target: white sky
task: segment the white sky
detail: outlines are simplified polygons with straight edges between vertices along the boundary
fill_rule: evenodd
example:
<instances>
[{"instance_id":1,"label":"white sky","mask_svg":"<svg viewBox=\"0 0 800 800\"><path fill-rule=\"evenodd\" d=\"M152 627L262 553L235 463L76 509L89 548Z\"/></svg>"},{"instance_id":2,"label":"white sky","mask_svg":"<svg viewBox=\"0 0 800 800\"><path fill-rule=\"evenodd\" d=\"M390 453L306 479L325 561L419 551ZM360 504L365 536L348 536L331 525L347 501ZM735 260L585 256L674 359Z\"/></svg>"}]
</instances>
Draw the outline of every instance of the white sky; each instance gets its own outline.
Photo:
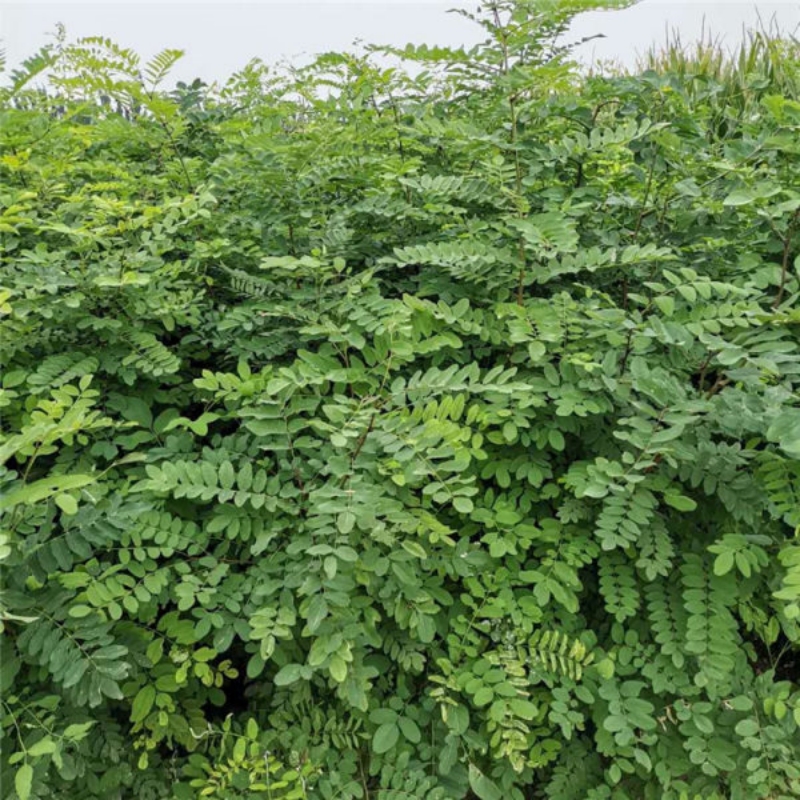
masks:
<instances>
[{"instance_id":1,"label":"white sky","mask_svg":"<svg viewBox=\"0 0 800 800\"><path fill-rule=\"evenodd\" d=\"M471 45L482 39L482 30L463 18L445 11L455 6L474 8L477 3L466 0L362 0L356 3L331 0L280 2L269 1L199 3L192 0L159 0L74 2L67 0L0 0L0 46L6 50L8 65L13 67L45 43L59 21L65 24L69 38L91 35L103 35L148 57L168 46L186 50L186 55L172 73L174 80L190 80L198 75L208 81L223 80L257 55L269 63L285 58L298 62L317 52L348 49L357 38L367 43L403 45L409 42L448 45ZM643 0L639 5L623 11L586 14L576 20L573 31L576 38L602 32L606 38L583 45L582 58L613 58L630 65L652 42L663 43L667 28L679 31L684 42L698 38L703 26L732 46L740 39L743 27L757 24L759 15L765 23L772 21L785 32L800 31L800 0L765 2L734 0L711 2L666 2L662 0Z\"/></svg>"}]
</instances>

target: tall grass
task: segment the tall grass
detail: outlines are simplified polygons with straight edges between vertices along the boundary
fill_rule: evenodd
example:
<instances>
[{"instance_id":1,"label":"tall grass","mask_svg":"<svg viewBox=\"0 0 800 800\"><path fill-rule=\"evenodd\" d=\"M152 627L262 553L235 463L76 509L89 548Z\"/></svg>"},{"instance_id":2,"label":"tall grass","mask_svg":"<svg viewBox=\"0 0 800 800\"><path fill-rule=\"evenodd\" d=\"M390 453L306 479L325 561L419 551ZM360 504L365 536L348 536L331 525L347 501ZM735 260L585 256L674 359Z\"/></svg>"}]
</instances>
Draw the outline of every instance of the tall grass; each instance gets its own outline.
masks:
<instances>
[{"instance_id":1,"label":"tall grass","mask_svg":"<svg viewBox=\"0 0 800 800\"><path fill-rule=\"evenodd\" d=\"M654 46L638 61L636 72L649 70L678 77L686 92L707 94L709 86L713 86L717 105L730 111L744 112L767 93L794 99L800 98L800 42L795 31L788 34L781 33L773 21L767 26L760 18L758 28L744 31L741 42L733 48L726 47L721 39L703 31L699 40L686 44L677 30L668 31L666 44Z\"/></svg>"}]
</instances>

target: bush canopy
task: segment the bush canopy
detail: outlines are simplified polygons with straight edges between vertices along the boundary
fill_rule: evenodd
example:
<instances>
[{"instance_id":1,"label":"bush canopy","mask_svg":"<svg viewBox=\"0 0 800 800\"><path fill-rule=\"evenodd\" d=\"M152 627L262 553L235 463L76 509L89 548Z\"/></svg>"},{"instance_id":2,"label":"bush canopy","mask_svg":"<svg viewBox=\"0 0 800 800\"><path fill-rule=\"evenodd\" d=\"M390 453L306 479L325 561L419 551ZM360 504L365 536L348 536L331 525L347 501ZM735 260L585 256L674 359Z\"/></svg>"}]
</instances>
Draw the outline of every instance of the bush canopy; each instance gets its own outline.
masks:
<instances>
[{"instance_id":1,"label":"bush canopy","mask_svg":"<svg viewBox=\"0 0 800 800\"><path fill-rule=\"evenodd\" d=\"M320 55L310 66L276 70L254 61L223 85L168 83L178 50L145 61L107 39L59 40L12 71L0 93L0 350L2 357L0 480L2 795L9 798L422 800L752 800L800 797L800 56L796 43L753 35L737 61L667 52L636 73L581 74L562 38L576 12L626 3L495 1L473 16L487 40L471 50L412 46Z\"/></svg>"}]
</instances>

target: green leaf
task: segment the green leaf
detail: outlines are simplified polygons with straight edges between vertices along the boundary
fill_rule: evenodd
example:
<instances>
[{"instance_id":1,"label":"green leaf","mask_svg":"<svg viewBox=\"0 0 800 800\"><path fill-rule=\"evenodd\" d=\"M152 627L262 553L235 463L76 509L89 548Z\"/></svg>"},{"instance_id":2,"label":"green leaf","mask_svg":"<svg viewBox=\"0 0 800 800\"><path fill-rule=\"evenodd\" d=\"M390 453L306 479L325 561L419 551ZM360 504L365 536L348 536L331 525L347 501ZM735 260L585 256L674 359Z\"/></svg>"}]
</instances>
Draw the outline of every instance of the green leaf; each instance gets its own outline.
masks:
<instances>
[{"instance_id":1,"label":"green leaf","mask_svg":"<svg viewBox=\"0 0 800 800\"><path fill-rule=\"evenodd\" d=\"M70 494L60 494L55 497L55 503L63 512L69 516L76 514L78 510L78 503Z\"/></svg>"},{"instance_id":2,"label":"green leaf","mask_svg":"<svg viewBox=\"0 0 800 800\"><path fill-rule=\"evenodd\" d=\"M339 514L337 518L337 527L342 534L349 534L353 529L357 518L353 512L348 510Z\"/></svg>"},{"instance_id":3,"label":"green leaf","mask_svg":"<svg viewBox=\"0 0 800 800\"><path fill-rule=\"evenodd\" d=\"M758 735L759 731L759 725L754 719L748 718L739 721L735 727L736 734L742 737L753 737Z\"/></svg>"},{"instance_id":4,"label":"green leaf","mask_svg":"<svg viewBox=\"0 0 800 800\"><path fill-rule=\"evenodd\" d=\"M18 796L19 800L28 800L31 795L33 779L33 768L29 763L25 762L15 773L15 789Z\"/></svg>"},{"instance_id":5,"label":"green leaf","mask_svg":"<svg viewBox=\"0 0 800 800\"><path fill-rule=\"evenodd\" d=\"M470 514L474 508L473 502L468 497L458 496L453 499L453 506L459 513L466 514Z\"/></svg>"},{"instance_id":6,"label":"green leaf","mask_svg":"<svg viewBox=\"0 0 800 800\"><path fill-rule=\"evenodd\" d=\"M595 668L600 676L606 680L610 680L613 676L615 671L615 666L613 660L609 658L605 658L595 664Z\"/></svg>"},{"instance_id":7,"label":"green leaf","mask_svg":"<svg viewBox=\"0 0 800 800\"><path fill-rule=\"evenodd\" d=\"M388 723L395 723L398 718L397 712L392 709L386 708L376 708L369 713L369 721L377 725L382 725Z\"/></svg>"},{"instance_id":8,"label":"green leaf","mask_svg":"<svg viewBox=\"0 0 800 800\"><path fill-rule=\"evenodd\" d=\"M393 748L399 739L400 729L396 723L384 723L377 728L373 737L372 746L373 752L380 754L387 752Z\"/></svg>"},{"instance_id":9,"label":"green leaf","mask_svg":"<svg viewBox=\"0 0 800 800\"><path fill-rule=\"evenodd\" d=\"M146 655L151 664L154 665L158 664L163 656L164 642L163 638L156 638L147 646Z\"/></svg>"},{"instance_id":10,"label":"green leaf","mask_svg":"<svg viewBox=\"0 0 800 800\"><path fill-rule=\"evenodd\" d=\"M94 476L78 474L52 477L39 480L12 491L0 498L0 511L4 511L18 505L32 505L50 497L55 494L59 494L69 490L85 487L97 481Z\"/></svg>"},{"instance_id":11,"label":"green leaf","mask_svg":"<svg viewBox=\"0 0 800 800\"><path fill-rule=\"evenodd\" d=\"M545 344L539 341L535 341L528 344L528 352L530 359L534 362L540 361L547 353Z\"/></svg>"},{"instance_id":12,"label":"green leaf","mask_svg":"<svg viewBox=\"0 0 800 800\"><path fill-rule=\"evenodd\" d=\"M313 633L317 630L322 622L328 616L328 606L322 594L318 594L312 597L307 610L307 623L309 631Z\"/></svg>"},{"instance_id":13,"label":"green leaf","mask_svg":"<svg viewBox=\"0 0 800 800\"><path fill-rule=\"evenodd\" d=\"M734 553L731 551L726 551L722 553L715 559L713 569L715 575L722 576L730 572L734 564Z\"/></svg>"},{"instance_id":14,"label":"green leaf","mask_svg":"<svg viewBox=\"0 0 800 800\"><path fill-rule=\"evenodd\" d=\"M470 787L479 800L501 800L502 796L502 792L495 783L485 776L481 770L470 762L468 773Z\"/></svg>"},{"instance_id":15,"label":"green leaf","mask_svg":"<svg viewBox=\"0 0 800 800\"><path fill-rule=\"evenodd\" d=\"M696 715L693 719L696 726L702 733L709 734L713 733L714 729L714 726L711 720L707 717L700 715Z\"/></svg>"},{"instance_id":16,"label":"green leaf","mask_svg":"<svg viewBox=\"0 0 800 800\"><path fill-rule=\"evenodd\" d=\"M509 701L509 705L514 714L526 720L534 720L538 712L537 706L532 702L523 698L513 698Z\"/></svg>"},{"instance_id":17,"label":"green leaf","mask_svg":"<svg viewBox=\"0 0 800 800\"><path fill-rule=\"evenodd\" d=\"M301 675L302 667L300 664L288 664L281 668L274 678L275 685L280 686L285 686L295 682L300 679Z\"/></svg>"},{"instance_id":18,"label":"green leaf","mask_svg":"<svg viewBox=\"0 0 800 800\"><path fill-rule=\"evenodd\" d=\"M517 512L508 510L499 510L495 516L496 522L500 525L509 526L513 526L519 523L522 518Z\"/></svg>"},{"instance_id":19,"label":"green leaf","mask_svg":"<svg viewBox=\"0 0 800 800\"><path fill-rule=\"evenodd\" d=\"M753 707L753 700L745 695L739 695L730 699L726 702L731 708L737 711L750 711Z\"/></svg>"},{"instance_id":20,"label":"green leaf","mask_svg":"<svg viewBox=\"0 0 800 800\"><path fill-rule=\"evenodd\" d=\"M770 425L767 431L767 437L770 441L775 442L792 458L800 458L800 409L787 408L777 415Z\"/></svg>"},{"instance_id":21,"label":"green leaf","mask_svg":"<svg viewBox=\"0 0 800 800\"><path fill-rule=\"evenodd\" d=\"M673 297L666 295L654 297L653 302L664 315L670 317L673 315L675 308L675 301Z\"/></svg>"},{"instance_id":22,"label":"green leaf","mask_svg":"<svg viewBox=\"0 0 800 800\"><path fill-rule=\"evenodd\" d=\"M443 706L443 714L448 728L458 735L464 734L469 729L469 713L467 708L463 705L449 706Z\"/></svg>"},{"instance_id":23,"label":"green leaf","mask_svg":"<svg viewBox=\"0 0 800 800\"><path fill-rule=\"evenodd\" d=\"M489 687L483 686L476 692L473 698L474 704L479 707L484 706L491 702L494 697L494 691Z\"/></svg>"},{"instance_id":24,"label":"green leaf","mask_svg":"<svg viewBox=\"0 0 800 800\"><path fill-rule=\"evenodd\" d=\"M421 733L419 728L415 722L409 717L399 717L398 722L399 728L405 738L410 742L416 744L421 741Z\"/></svg>"},{"instance_id":25,"label":"green leaf","mask_svg":"<svg viewBox=\"0 0 800 800\"><path fill-rule=\"evenodd\" d=\"M417 618L417 631L419 640L424 643L429 643L434 640L436 633L436 625L432 616L427 614L419 614Z\"/></svg>"},{"instance_id":26,"label":"green leaf","mask_svg":"<svg viewBox=\"0 0 800 800\"><path fill-rule=\"evenodd\" d=\"M220 486L224 489L231 489L234 485L236 475L233 466L230 461L226 460L220 465L218 474Z\"/></svg>"},{"instance_id":27,"label":"green leaf","mask_svg":"<svg viewBox=\"0 0 800 800\"><path fill-rule=\"evenodd\" d=\"M426 559L428 556L426 550L417 542L413 540L405 539L402 542L403 548L412 555L420 559Z\"/></svg>"},{"instance_id":28,"label":"green leaf","mask_svg":"<svg viewBox=\"0 0 800 800\"><path fill-rule=\"evenodd\" d=\"M240 764L245 760L247 752L247 746L248 742L245 737L238 737L235 741L232 753L233 759L235 763Z\"/></svg>"},{"instance_id":29,"label":"green leaf","mask_svg":"<svg viewBox=\"0 0 800 800\"><path fill-rule=\"evenodd\" d=\"M71 724L63 731L63 737L70 741L79 741L86 737L91 729L95 724L94 720L88 722Z\"/></svg>"},{"instance_id":30,"label":"green leaf","mask_svg":"<svg viewBox=\"0 0 800 800\"><path fill-rule=\"evenodd\" d=\"M206 663L216 658L218 654L214 648L208 647L202 647L195 650L193 656L195 661L203 663Z\"/></svg>"},{"instance_id":31,"label":"green leaf","mask_svg":"<svg viewBox=\"0 0 800 800\"><path fill-rule=\"evenodd\" d=\"M339 683L343 683L347 677L347 664L338 654L331 657L328 667L331 677Z\"/></svg>"},{"instance_id":32,"label":"green leaf","mask_svg":"<svg viewBox=\"0 0 800 800\"><path fill-rule=\"evenodd\" d=\"M46 736L30 746L27 751L28 756L38 756L55 753L56 749L56 744L51 737Z\"/></svg>"},{"instance_id":33,"label":"green leaf","mask_svg":"<svg viewBox=\"0 0 800 800\"><path fill-rule=\"evenodd\" d=\"M749 204L758 199L759 195L750 189L744 188L735 190L728 194L723 201L723 205L728 206L740 206Z\"/></svg>"},{"instance_id":34,"label":"green leaf","mask_svg":"<svg viewBox=\"0 0 800 800\"><path fill-rule=\"evenodd\" d=\"M680 511L688 512L693 511L697 508L697 503L692 499L683 495L671 493L666 493L664 497L665 502L672 507Z\"/></svg>"},{"instance_id":35,"label":"green leaf","mask_svg":"<svg viewBox=\"0 0 800 800\"><path fill-rule=\"evenodd\" d=\"M131 713L130 717L131 721L135 723L140 722L145 719L152 709L156 696L156 690L153 685L147 684L139 690L134 699L131 706Z\"/></svg>"}]
</instances>

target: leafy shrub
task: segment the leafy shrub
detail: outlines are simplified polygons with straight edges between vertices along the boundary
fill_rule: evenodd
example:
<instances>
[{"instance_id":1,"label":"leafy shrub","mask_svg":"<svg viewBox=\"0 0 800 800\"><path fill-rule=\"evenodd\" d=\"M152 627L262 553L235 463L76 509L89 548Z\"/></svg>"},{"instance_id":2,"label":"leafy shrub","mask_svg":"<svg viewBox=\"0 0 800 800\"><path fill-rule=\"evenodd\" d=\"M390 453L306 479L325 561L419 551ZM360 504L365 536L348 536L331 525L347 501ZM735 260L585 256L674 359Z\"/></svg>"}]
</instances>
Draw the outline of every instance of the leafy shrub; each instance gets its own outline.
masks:
<instances>
[{"instance_id":1,"label":"leafy shrub","mask_svg":"<svg viewBox=\"0 0 800 800\"><path fill-rule=\"evenodd\" d=\"M780 85L761 74L719 73L697 81L665 68L634 75L580 78L556 41L574 13L599 4L574 0L555 4L492 2L477 19L489 38L473 51L410 47L394 54L423 67L414 79L361 56L328 54L306 69L279 75L254 62L217 92L200 83L161 88L179 52L168 51L147 63L105 39L59 44L26 62L3 91L1 116L2 390L2 782L15 797L420 798L788 798L800 793L800 692L797 685L800 606L800 404L797 144L800 128L796 59L782 67ZM717 104L733 81L748 87L747 110ZM48 91L29 88L49 73Z\"/></svg>"}]
</instances>

